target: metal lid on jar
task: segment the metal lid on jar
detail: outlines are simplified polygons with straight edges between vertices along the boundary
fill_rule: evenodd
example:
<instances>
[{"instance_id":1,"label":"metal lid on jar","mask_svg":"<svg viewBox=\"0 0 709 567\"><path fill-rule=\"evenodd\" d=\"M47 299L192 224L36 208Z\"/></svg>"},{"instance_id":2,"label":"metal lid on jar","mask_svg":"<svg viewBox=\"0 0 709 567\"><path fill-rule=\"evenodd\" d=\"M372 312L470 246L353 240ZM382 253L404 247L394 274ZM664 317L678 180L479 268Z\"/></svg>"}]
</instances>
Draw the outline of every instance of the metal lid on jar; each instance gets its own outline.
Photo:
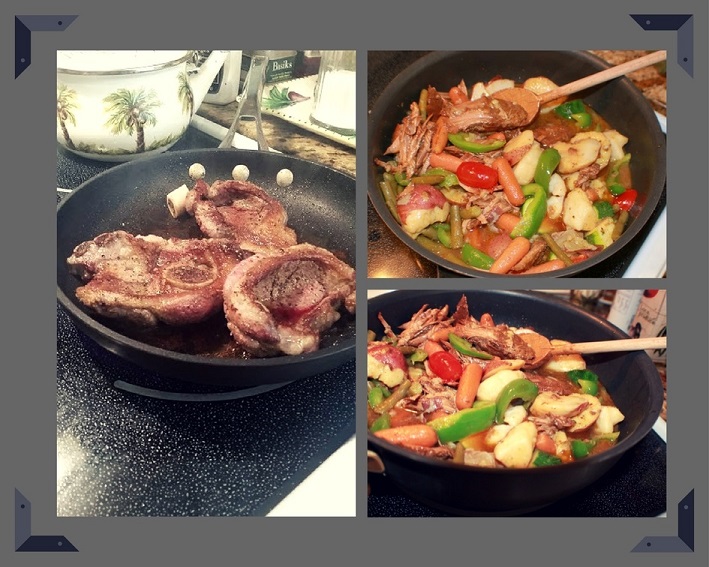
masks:
<instances>
[{"instance_id":1,"label":"metal lid on jar","mask_svg":"<svg viewBox=\"0 0 709 567\"><path fill-rule=\"evenodd\" d=\"M192 57L194 51L176 50L118 50L114 51L98 50L82 50L78 51L66 50L59 50L57 54L57 72L72 74L94 74L98 75L113 74L129 74L155 70L175 65L188 60Z\"/></svg>"}]
</instances>

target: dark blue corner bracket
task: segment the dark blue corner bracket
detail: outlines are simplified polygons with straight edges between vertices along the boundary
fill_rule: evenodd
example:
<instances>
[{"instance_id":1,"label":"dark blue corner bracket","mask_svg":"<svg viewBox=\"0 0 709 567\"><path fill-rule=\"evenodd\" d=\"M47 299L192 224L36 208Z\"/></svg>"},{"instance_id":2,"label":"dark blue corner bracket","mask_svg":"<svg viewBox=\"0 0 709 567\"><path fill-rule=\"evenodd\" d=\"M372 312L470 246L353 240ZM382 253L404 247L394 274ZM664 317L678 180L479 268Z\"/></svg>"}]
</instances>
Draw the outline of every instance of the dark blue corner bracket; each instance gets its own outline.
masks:
<instances>
[{"instance_id":1,"label":"dark blue corner bracket","mask_svg":"<svg viewBox=\"0 0 709 567\"><path fill-rule=\"evenodd\" d=\"M31 530L31 502L15 488L15 550L18 552L75 552L79 550L64 536L54 536L32 535Z\"/></svg>"},{"instance_id":2,"label":"dark blue corner bracket","mask_svg":"<svg viewBox=\"0 0 709 567\"><path fill-rule=\"evenodd\" d=\"M28 68L31 62L31 32L36 31L62 31L68 28L69 26L78 16L74 15L21 15L15 17L15 79Z\"/></svg>"},{"instance_id":3,"label":"dark blue corner bracket","mask_svg":"<svg viewBox=\"0 0 709 567\"><path fill-rule=\"evenodd\" d=\"M632 550L632 552L694 552L694 490L692 490L678 504L678 536L651 536L643 538Z\"/></svg>"},{"instance_id":4,"label":"dark blue corner bracket","mask_svg":"<svg viewBox=\"0 0 709 567\"><path fill-rule=\"evenodd\" d=\"M634 19L644 30L653 31L677 31L677 62L693 79L693 15L689 14L657 14L647 15L631 14L630 17Z\"/></svg>"}]
</instances>

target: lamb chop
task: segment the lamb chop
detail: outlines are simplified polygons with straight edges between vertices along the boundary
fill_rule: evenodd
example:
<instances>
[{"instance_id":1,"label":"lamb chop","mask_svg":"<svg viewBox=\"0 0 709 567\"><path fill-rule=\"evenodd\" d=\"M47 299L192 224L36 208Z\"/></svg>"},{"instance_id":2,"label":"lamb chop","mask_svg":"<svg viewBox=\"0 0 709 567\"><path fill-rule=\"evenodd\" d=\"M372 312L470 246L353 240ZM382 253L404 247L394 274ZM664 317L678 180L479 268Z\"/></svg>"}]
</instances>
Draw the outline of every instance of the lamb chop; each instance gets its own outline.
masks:
<instances>
[{"instance_id":1,"label":"lamb chop","mask_svg":"<svg viewBox=\"0 0 709 567\"><path fill-rule=\"evenodd\" d=\"M70 272L86 283L75 290L78 300L99 315L130 322L143 326L155 326L162 322L169 325L183 325L199 322L220 311L223 305L222 291L225 278L230 269L253 254L240 248L234 241L227 239L166 239L155 235L135 236L121 230L102 234L91 240L79 244L67 260Z\"/></svg>"},{"instance_id":2,"label":"lamb chop","mask_svg":"<svg viewBox=\"0 0 709 567\"><path fill-rule=\"evenodd\" d=\"M260 356L271 356L281 354L295 355L318 350L322 333L341 318L341 311L355 313L355 270L325 249L309 244L299 244L273 253L257 253L235 266L224 282L224 309L229 329L235 341L252 354Z\"/></svg>"},{"instance_id":3,"label":"lamb chop","mask_svg":"<svg viewBox=\"0 0 709 567\"><path fill-rule=\"evenodd\" d=\"M195 184L186 197L185 206L186 212L194 217L202 232L209 238L230 238L240 245L254 245L258 247L271 247L282 248L297 244L296 232L287 225L287 213L281 203L256 185L248 181L232 180L219 180L209 185L201 178Z\"/></svg>"}]
</instances>

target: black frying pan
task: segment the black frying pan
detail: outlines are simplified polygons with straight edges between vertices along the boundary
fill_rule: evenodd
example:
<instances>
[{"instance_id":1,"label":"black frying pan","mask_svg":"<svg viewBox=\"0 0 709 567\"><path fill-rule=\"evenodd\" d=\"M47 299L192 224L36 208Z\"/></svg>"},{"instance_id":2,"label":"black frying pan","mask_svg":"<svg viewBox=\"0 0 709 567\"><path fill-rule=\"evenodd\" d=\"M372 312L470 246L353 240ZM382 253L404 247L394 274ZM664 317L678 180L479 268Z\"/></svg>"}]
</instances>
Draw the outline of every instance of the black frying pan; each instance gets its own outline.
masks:
<instances>
[{"instance_id":1,"label":"black frying pan","mask_svg":"<svg viewBox=\"0 0 709 567\"><path fill-rule=\"evenodd\" d=\"M75 299L75 290L81 283L67 271L66 261L76 245L101 233L121 229L134 234L152 234L187 238L201 236L193 218L172 219L166 207L166 194L183 184L192 185L187 170L192 163L202 163L206 169L206 181L231 178L233 166L244 163L250 170L249 180L260 186L284 205L300 242L308 242L328 249L355 268L355 179L337 170L296 158L276 153L233 149L202 149L170 152L116 166L84 182L59 204L57 210L57 299L79 328L104 348L156 373L188 381L228 386L236 390L257 388L266 385L281 385L335 368L354 357L355 337L355 316L345 316L323 336L320 350L309 354L261 359L236 358L229 350L228 335L223 318L219 316L201 326L181 330L163 329L144 334L110 320L97 318ZM288 187L279 187L276 182L277 171L287 167L293 172L294 182Z\"/></svg>"},{"instance_id":2,"label":"black frying pan","mask_svg":"<svg viewBox=\"0 0 709 567\"><path fill-rule=\"evenodd\" d=\"M383 169L374 163L374 158L381 158L391 139L395 127L406 114L412 101L417 100L421 89L429 85L446 90L463 79L469 87L476 81L486 81L498 75L518 81L534 76L543 75L562 85L609 67L607 63L590 53L582 51L439 51L425 54L407 66L386 85L372 102L368 120L368 194L374 208L391 231L412 250L440 267L464 276L500 278L506 277L451 262L426 249L404 231L388 210L379 187ZM584 271L596 266L601 267L615 254L638 237L658 205L664 190L666 173L665 138L653 109L642 93L626 76L593 88L578 95L611 124L630 139L626 149L632 154L631 167L634 187L639 194L637 203L630 212L631 219L625 231L615 243L592 258L545 275L553 277L584 276ZM370 90L382 85L375 74L370 77Z\"/></svg>"},{"instance_id":3,"label":"black frying pan","mask_svg":"<svg viewBox=\"0 0 709 567\"><path fill-rule=\"evenodd\" d=\"M593 483L623 459L649 433L660 414L663 400L663 386L655 365L645 351L621 353L604 353L584 356L589 369L595 371L626 419L620 425L620 442L610 450L574 463L534 469L495 469L468 466L424 457L386 442L368 433L368 448L375 453L384 465L384 473L409 496L429 506L457 515L510 516L528 513L570 496ZM452 312L463 294L467 296L470 313L477 318L488 311L496 322L519 327L531 327L547 337L579 342L608 340L628 338L620 329L572 304L540 292L520 291L442 291L426 290L422 291L396 291L370 299L368 303L368 328L381 337L384 329L378 318L380 313L393 329L405 322L424 304L434 307L449 306Z\"/></svg>"}]
</instances>

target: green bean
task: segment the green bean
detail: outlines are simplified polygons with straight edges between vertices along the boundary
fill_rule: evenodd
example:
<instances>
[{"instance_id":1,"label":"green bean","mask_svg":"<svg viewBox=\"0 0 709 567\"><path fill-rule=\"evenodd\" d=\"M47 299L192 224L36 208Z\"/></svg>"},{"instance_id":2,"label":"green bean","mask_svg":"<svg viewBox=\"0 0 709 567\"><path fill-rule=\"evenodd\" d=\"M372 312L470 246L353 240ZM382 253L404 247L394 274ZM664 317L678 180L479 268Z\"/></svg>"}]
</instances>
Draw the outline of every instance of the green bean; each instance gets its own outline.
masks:
<instances>
[{"instance_id":1,"label":"green bean","mask_svg":"<svg viewBox=\"0 0 709 567\"><path fill-rule=\"evenodd\" d=\"M415 176L410 179L410 182L414 184L420 184L437 185L441 183L445 180L445 176L441 175L433 175L423 175Z\"/></svg>"},{"instance_id":2,"label":"green bean","mask_svg":"<svg viewBox=\"0 0 709 567\"><path fill-rule=\"evenodd\" d=\"M432 226L427 227L423 230L422 230L420 234L434 241L438 240L438 233L437 229L434 225L430 225Z\"/></svg>"},{"instance_id":3,"label":"green bean","mask_svg":"<svg viewBox=\"0 0 709 567\"><path fill-rule=\"evenodd\" d=\"M405 380L393 390L390 396L385 399L372 408L375 413L382 414L388 412L401 400L407 395L412 383L410 380Z\"/></svg>"},{"instance_id":4,"label":"green bean","mask_svg":"<svg viewBox=\"0 0 709 567\"><path fill-rule=\"evenodd\" d=\"M463 247L463 235L462 222L460 212L460 205L453 204L450 208L450 216L449 214L451 229L450 228L451 244L450 248L457 249Z\"/></svg>"},{"instance_id":5,"label":"green bean","mask_svg":"<svg viewBox=\"0 0 709 567\"><path fill-rule=\"evenodd\" d=\"M386 204L395 220L399 223L401 222L397 209L396 204L396 195L390 184L385 181L380 182L380 188L384 198Z\"/></svg>"},{"instance_id":6,"label":"green bean","mask_svg":"<svg viewBox=\"0 0 709 567\"><path fill-rule=\"evenodd\" d=\"M425 248L444 259L456 264L467 267L467 265L462 260L457 252L446 247L440 243L425 237L426 236L417 236L416 241Z\"/></svg>"},{"instance_id":7,"label":"green bean","mask_svg":"<svg viewBox=\"0 0 709 567\"><path fill-rule=\"evenodd\" d=\"M542 237L552 251L559 259L563 261L566 266L570 266L574 263L563 250L556 242L551 235L547 233L543 233Z\"/></svg>"}]
</instances>

